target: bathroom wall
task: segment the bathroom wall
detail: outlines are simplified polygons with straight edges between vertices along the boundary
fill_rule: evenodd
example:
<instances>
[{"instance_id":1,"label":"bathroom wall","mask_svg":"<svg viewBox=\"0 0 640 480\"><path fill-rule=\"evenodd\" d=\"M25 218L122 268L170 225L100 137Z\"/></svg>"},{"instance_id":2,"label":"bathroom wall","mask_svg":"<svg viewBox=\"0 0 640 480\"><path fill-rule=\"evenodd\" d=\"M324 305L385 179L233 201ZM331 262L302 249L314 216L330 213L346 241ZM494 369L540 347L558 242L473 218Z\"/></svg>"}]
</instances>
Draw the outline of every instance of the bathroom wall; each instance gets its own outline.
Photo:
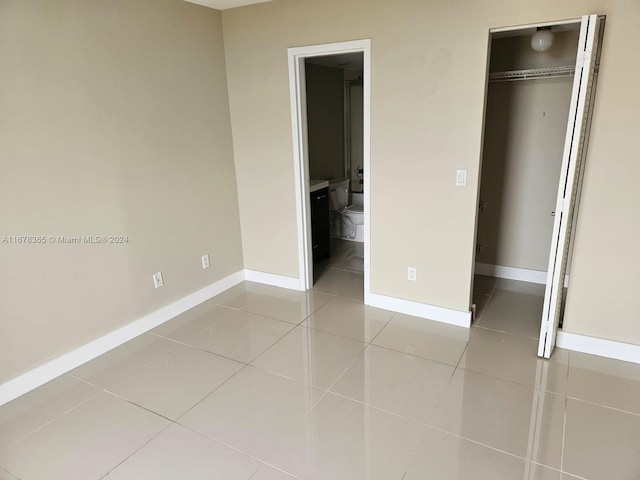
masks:
<instances>
[{"instance_id":1,"label":"bathroom wall","mask_svg":"<svg viewBox=\"0 0 640 480\"><path fill-rule=\"evenodd\" d=\"M476 262L542 271L547 271L554 218L551 214L555 207L573 81L573 77L506 82L490 82L488 89L480 197L481 209L479 213ZM574 65L579 31L556 33L551 49L546 52L536 52L529 47L530 36L493 39L490 71L499 71L549 66Z\"/></svg>"},{"instance_id":2,"label":"bathroom wall","mask_svg":"<svg viewBox=\"0 0 640 480\"><path fill-rule=\"evenodd\" d=\"M364 152L363 135L364 131L363 100L363 85L352 85L350 88L350 139L348 147L350 150L350 165L351 191L360 193L363 192L363 175L358 176L358 168L363 167L364 159Z\"/></svg>"},{"instance_id":3,"label":"bathroom wall","mask_svg":"<svg viewBox=\"0 0 640 480\"><path fill-rule=\"evenodd\" d=\"M316 65L306 62L305 69L307 92L307 111L309 166L311 179L321 179L344 178L344 84L343 73L341 69Z\"/></svg>"},{"instance_id":4,"label":"bathroom wall","mask_svg":"<svg viewBox=\"0 0 640 480\"><path fill-rule=\"evenodd\" d=\"M220 12L178 0L32 0L0 2L0 237L16 235L44 236L119 235L127 238L120 244L32 244L0 243L0 384L108 333L243 268L243 263ZM151 275L162 270L166 285L155 291ZM202 270L200 256L209 253L212 267Z\"/></svg>"}]
</instances>

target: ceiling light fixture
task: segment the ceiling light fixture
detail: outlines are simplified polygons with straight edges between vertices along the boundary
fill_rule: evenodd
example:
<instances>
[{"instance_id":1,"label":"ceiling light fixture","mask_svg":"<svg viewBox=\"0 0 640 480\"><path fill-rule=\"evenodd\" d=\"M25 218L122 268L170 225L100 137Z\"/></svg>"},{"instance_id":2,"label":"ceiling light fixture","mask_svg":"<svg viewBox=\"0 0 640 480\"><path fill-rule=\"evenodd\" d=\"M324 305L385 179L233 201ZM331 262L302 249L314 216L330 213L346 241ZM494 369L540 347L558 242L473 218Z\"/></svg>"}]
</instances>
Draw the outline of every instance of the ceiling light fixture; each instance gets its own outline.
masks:
<instances>
[{"instance_id":1,"label":"ceiling light fixture","mask_svg":"<svg viewBox=\"0 0 640 480\"><path fill-rule=\"evenodd\" d=\"M554 36L551 27L538 27L537 31L531 38L531 45L532 49L538 52L543 52L548 50L552 45Z\"/></svg>"}]
</instances>

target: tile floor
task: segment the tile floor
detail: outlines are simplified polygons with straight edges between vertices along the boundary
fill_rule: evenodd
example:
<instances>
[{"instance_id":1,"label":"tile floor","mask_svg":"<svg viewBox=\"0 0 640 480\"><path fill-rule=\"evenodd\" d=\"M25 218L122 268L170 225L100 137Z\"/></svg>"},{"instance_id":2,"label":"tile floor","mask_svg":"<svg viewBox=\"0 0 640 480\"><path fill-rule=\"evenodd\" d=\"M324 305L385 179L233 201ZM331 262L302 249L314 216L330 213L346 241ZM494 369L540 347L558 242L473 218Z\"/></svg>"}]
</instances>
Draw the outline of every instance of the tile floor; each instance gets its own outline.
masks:
<instances>
[{"instance_id":1,"label":"tile floor","mask_svg":"<svg viewBox=\"0 0 640 480\"><path fill-rule=\"evenodd\" d=\"M548 362L535 357L541 295L540 286L477 277L476 298L479 308L475 326L468 330L363 306L362 274L335 269L306 294L246 282L144 335L0 408L0 480L121 480L125 479L324 480L355 479L406 480L499 480L640 479L640 366L561 350Z\"/></svg>"},{"instance_id":2,"label":"tile floor","mask_svg":"<svg viewBox=\"0 0 640 480\"><path fill-rule=\"evenodd\" d=\"M331 238L331 258L321 261L319 265L322 270L329 268L358 273L363 273L364 269L364 243L345 240L337 238Z\"/></svg>"}]
</instances>

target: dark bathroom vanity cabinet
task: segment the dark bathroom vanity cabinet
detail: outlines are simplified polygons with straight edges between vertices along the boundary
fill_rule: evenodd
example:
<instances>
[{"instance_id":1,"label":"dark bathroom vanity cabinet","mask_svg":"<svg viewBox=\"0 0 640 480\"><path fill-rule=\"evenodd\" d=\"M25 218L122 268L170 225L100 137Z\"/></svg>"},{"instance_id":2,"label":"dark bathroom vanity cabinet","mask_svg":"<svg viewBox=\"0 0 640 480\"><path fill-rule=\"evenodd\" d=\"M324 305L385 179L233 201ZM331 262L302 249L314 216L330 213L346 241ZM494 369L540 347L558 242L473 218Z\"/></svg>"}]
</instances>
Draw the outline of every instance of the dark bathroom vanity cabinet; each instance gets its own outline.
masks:
<instances>
[{"instance_id":1,"label":"dark bathroom vanity cabinet","mask_svg":"<svg viewBox=\"0 0 640 480\"><path fill-rule=\"evenodd\" d=\"M329 206L329 189L326 187L310 192L310 199L313 263L330 257L330 229Z\"/></svg>"}]
</instances>

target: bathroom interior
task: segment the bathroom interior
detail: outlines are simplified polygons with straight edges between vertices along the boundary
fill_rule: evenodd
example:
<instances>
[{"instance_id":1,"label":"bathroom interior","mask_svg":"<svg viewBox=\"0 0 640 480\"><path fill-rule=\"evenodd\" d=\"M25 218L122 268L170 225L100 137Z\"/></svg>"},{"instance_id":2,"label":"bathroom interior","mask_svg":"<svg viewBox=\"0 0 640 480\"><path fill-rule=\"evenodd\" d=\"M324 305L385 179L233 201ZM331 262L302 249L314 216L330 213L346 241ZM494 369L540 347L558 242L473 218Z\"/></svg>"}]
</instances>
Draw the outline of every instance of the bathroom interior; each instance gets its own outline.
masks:
<instances>
[{"instance_id":1,"label":"bathroom interior","mask_svg":"<svg viewBox=\"0 0 640 480\"><path fill-rule=\"evenodd\" d=\"M483 313L494 301L495 292L501 289L513 289L530 295L524 330L529 337L537 338L539 334L554 224L554 218L573 86L580 24L566 24L492 34L485 119L484 141L478 214L473 302L476 306L475 317L480 325L489 321ZM570 241L567 272L572 257ZM536 37L543 38L543 45L536 44ZM565 278L565 294L568 282Z\"/></svg>"},{"instance_id":2,"label":"bathroom interior","mask_svg":"<svg viewBox=\"0 0 640 480\"><path fill-rule=\"evenodd\" d=\"M314 284L327 274L329 268L362 274L364 270L364 213L363 190L365 173L363 169L363 55L360 51L352 53L312 57L305 60L307 123L311 218Z\"/></svg>"}]
</instances>

